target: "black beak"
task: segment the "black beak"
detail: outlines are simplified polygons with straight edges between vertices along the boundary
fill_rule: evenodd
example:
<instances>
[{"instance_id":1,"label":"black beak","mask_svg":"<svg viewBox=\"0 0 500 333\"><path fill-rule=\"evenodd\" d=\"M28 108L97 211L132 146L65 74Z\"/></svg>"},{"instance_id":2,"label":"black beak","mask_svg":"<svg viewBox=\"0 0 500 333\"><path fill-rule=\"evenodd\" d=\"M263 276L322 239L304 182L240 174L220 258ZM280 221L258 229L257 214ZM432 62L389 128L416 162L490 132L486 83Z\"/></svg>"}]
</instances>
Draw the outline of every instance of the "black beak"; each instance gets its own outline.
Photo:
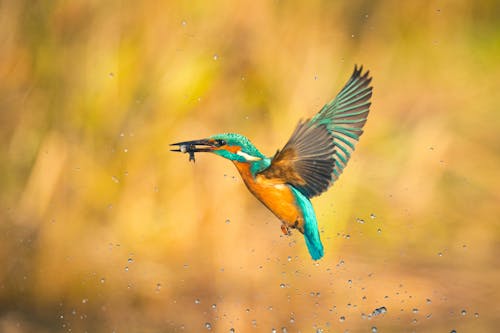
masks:
<instances>
[{"instance_id":1,"label":"black beak","mask_svg":"<svg viewBox=\"0 0 500 333\"><path fill-rule=\"evenodd\" d=\"M215 147L213 140L204 139L200 139L202 140L197 140L181 142L171 144L170 146L178 146L178 149L171 149L171 151L185 153L189 153L189 161L195 161L194 153L199 152L212 152Z\"/></svg>"}]
</instances>

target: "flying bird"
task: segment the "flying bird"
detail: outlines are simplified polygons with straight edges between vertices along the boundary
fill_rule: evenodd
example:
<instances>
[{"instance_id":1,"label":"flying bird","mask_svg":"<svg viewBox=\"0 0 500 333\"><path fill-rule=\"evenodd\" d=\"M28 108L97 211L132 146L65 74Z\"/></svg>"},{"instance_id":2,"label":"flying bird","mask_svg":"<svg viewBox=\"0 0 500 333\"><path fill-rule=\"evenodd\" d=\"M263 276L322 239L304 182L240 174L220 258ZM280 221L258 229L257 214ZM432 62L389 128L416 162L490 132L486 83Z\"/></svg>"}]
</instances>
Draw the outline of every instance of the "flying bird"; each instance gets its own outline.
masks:
<instances>
[{"instance_id":1,"label":"flying bird","mask_svg":"<svg viewBox=\"0 0 500 333\"><path fill-rule=\"evenodd\" d=\"M310 199L324 192L338 179L348 162L365 125L371 104L372 89L370 73L356 66L350 78L335 98L327 104L312 118L300 121L285 146L272 157L266 157L243 135L233 133L217 134L204 139L174 143L170 146L178 146L174 151L189 154L189 161L194 160L194 154L200 152L210 152L230 160L234 163L249 191L280 219L282 232L286 235L290 235L290 229L298 229L304 236L308 250L313 260L317 260L323 257L324 251L314 210Z\"/></svg>"}]
</instances>

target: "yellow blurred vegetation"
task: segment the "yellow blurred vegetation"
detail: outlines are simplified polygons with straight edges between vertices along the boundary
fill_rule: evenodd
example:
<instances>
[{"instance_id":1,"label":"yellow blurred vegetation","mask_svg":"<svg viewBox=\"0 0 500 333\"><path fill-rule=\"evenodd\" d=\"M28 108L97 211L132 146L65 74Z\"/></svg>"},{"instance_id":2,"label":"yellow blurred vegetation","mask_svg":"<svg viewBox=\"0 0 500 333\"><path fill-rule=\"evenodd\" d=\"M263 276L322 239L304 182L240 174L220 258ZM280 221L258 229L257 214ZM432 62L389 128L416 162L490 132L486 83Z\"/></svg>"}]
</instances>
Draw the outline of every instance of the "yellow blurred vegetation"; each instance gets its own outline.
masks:
<instances>
[{"instance_id":1,"label":"yellow blurred vegetation","mask_svg":"<svg viewBox=\"0 0 500 333\"><path fill-rule=\"evenodd\" d=\"M0 332L230 332L231 327L237 332L370 332L374 326L380 332L490 332L497 331L499 288L500 117L498 111L500 36L498 1L182 1L5 1L0 2L0 261ZM187 156L168 152L170 142L202 138L219 132L237 132L248 136L263 153L271 155L284 144L299 119L312 116L339 91L356 64L363 64L373 75L374 92L372 109L365 131L346 171L329 192L313 200L326 250L325 258L312 263L300 234L282 237L278 220L248 193L234 167L220 157L198 154L196 164L188 163ZM371 316L373 309L387 307L386 314Z\"/></svg>"}]
</instances>

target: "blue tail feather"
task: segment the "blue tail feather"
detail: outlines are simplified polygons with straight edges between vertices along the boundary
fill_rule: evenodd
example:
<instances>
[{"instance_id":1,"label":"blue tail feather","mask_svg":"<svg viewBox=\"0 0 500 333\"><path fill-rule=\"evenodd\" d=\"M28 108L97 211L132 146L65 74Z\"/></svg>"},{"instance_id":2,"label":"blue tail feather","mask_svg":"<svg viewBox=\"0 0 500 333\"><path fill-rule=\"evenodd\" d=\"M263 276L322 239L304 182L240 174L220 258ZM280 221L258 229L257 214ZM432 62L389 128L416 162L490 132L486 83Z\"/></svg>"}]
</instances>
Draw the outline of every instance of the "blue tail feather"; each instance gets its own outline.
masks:
<instances>
[{"instance_id":1,"label":"blue tail feather","mask_svg":"<svg viewBox=\"0 0 500 333\"><path fill-rule=\"evenodd\" d=\"M311 203L307 197L306 197L299 191L292 186L290 186L295 197L297 203L301 209L303 213L304 221L304 235L307 247L310 254L313 260L318 260L323 257L324 253L323 246L321 242L320 236L317 224L315 213Z\"/></svg>"}]
</instances>

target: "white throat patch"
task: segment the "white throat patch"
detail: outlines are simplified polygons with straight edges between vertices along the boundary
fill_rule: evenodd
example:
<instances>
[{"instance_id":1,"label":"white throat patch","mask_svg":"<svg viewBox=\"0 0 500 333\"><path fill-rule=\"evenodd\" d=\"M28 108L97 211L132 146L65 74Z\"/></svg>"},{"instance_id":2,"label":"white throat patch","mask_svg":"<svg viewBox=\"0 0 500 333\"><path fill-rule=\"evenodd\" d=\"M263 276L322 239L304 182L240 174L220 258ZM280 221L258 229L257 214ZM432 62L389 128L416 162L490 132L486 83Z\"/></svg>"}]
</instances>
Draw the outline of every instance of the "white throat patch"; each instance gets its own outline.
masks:
<instances>
[{"instance_id":1,"label":"white throat patch","mask_svg":"<svg viewBox=\"0 0 500 333\"><path fill-rule=\"evenodd\" d=\"M253 156L239 150L238 152L237 150L237 155L244 157L247 161L257 161L262 159L259 157Z\"/></svg>"}]
</instances>

